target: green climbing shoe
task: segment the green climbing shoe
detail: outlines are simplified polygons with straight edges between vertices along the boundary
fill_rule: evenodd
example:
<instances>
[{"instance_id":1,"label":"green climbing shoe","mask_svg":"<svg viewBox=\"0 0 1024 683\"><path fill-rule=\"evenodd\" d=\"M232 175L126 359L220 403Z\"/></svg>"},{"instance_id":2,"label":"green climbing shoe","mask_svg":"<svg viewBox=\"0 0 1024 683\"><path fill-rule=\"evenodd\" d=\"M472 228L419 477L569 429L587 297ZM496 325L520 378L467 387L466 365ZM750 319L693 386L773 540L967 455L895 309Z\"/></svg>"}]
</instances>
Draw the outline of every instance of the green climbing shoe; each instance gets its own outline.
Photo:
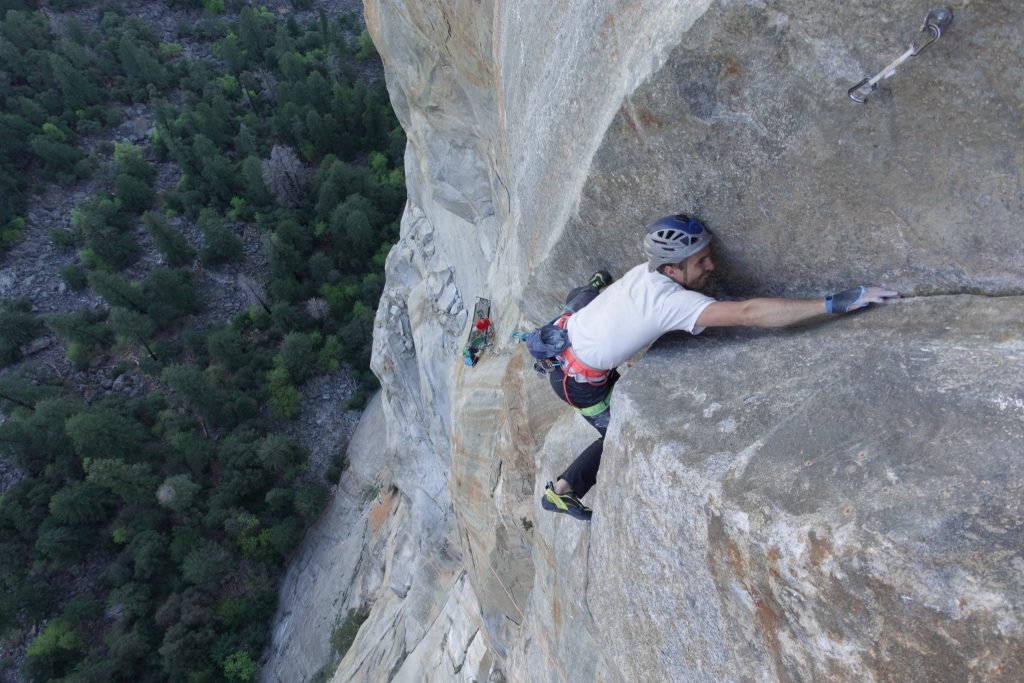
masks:
<instances>
[{"instance_id":1,"label":"green climbing shoe","mask_svg":"<svg viewBox=\"0 0 1024 683\"><path fill-rule=\"evenodd\" d=\"M545 510L567 514L574 518L586 521L590 521L592 514L592 510L581 502L579 498L570 491L563 494L558 494L554 491L552 482L548 482L545 488L544 496L542 497L541 504Z\"/></svg>"},{"instance_id":2,"label":"green climbing shoe","mask_svg":"<svg viewBox=\"0 0 1024 683\"><path fill-rule=\"evenodd\" d=\"M613 279L610 273L606 270L599 270L593 274L588 282L588 286L595 289L600 290L613 282Z\"/></svg>"}]
</instances>

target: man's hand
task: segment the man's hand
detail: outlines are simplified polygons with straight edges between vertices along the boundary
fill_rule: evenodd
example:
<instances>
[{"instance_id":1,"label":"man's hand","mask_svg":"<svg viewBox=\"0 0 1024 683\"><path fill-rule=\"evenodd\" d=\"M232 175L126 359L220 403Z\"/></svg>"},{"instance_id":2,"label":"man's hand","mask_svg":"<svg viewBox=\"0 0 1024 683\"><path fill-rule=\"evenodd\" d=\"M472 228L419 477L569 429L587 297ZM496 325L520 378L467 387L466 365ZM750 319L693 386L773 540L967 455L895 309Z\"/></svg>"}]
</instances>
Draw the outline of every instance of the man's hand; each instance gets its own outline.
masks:
<instances>
[{"instance_id":1,"label":"man's hand","mask_svg":"<svg viewBox=\"0 0 1024 683\"><path fill-rule=\"evenodd\" d=\"M825 297L825 309L828 314L843 314L862 308L872 303L883 303L885 299L899 297L898 292L881 287L867 286L861 285Z\"/></svg>"}]
</instances>

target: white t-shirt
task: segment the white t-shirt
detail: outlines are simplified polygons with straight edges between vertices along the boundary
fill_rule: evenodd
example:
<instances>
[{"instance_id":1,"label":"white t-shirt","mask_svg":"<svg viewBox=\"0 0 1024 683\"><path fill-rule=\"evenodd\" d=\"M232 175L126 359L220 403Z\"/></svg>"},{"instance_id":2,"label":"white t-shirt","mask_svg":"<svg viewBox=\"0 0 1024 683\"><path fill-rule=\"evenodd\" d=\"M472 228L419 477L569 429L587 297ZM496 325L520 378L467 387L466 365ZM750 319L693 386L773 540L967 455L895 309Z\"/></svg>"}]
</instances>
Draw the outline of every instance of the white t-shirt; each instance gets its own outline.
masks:
<instances>
[{"instance_id":1,"label":"white t-shirt","mask_svg":"<svg viewBox=\"0 0 1024 683\"><path fill-rule=\"evenodd\" d=\"M688 290L661 273L649 271L645 262L630 270L600 293L592 302L568 319L567 330L574 353L586 364L596 369L613 369L667 332L679 330L699 334L704 328L696 325L697 319L705 308L716 300L697 292Z\"/></svg>"}]
</instances>

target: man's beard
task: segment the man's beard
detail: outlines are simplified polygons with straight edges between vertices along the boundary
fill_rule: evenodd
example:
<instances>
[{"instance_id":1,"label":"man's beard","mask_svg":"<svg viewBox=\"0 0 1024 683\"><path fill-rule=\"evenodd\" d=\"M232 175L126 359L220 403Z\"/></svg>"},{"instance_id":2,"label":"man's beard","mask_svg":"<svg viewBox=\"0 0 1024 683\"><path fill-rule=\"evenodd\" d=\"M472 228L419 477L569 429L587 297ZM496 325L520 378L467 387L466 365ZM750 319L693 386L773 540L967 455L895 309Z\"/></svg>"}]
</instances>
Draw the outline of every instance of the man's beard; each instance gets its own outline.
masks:
<instances>
[{"instance_id":1,"label":"man's beard","mask_svg":"<svg viewBox=\"0 0 1024 683\"><path fill-rule=\"evenodd\" d=\"M711 279L710 274L705 273L698 278L688 289L699 292L704 293L710 283Z\"/></svg>"}]
</instances>

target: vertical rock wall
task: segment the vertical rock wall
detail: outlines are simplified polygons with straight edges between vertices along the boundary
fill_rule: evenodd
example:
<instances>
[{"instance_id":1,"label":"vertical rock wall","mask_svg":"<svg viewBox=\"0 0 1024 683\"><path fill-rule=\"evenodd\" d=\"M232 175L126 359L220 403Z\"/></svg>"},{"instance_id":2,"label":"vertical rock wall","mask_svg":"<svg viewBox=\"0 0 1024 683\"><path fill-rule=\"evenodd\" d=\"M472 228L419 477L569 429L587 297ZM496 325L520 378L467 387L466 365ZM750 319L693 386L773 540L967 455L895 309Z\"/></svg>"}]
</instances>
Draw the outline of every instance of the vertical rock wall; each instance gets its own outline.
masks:
<instances>
[{"instance_id":1,"label":"vertical rock wall","mask_svg":"<svg viewBox=\"0 0 1024 683\"><path fill-rule=\"evenodd\" d=\"M1021 312L1024 304L1023 6L1004 0L950 2L956 20L939 42L900 68L864 106L849 101L845 90L905 50L929 7L907 0L824 5L810 0L567 3L482 0L366 0L367 24L383 57L392 100L409 137L406 165L410 200L376 320L374 367L382 382L387 482L408 513L381 553L403 578L358 592L374 608L334 680L1005 680L1024 678L1020 495L1024 469L1016 456L1024 433ZM717 333L660 344L632 367L618 388L591 525L543 513L536 503L542 488L592 437L592 431L553 396L508 334L551 317L565 291L602 266L618 274L641 260L638 238L645 222L678 209L701 214L717 234L721 296L816 295L854 282L873 281L897 287L908 299L886 309L793 331ZM463 368L459 354L475 296L492 299L497 343L476 368Z\"/></svg>"},{"instance_id":2,"label":"vertical rock wall","mask_svg":"<svg viewBox=\"0 0 1024 683\"><path fill-rule=\"evenodd\" d=\"M625 680L1015 681L1024 673L1024 584L1021 443L1024 433L1020 367L1024 356L1024 298L959 295L917 298L824 326L768 335L742 331L668 341L651 350L616 389L616 416L602 463L602 481L618 485L600 488L590 542L591 582L586 596L602 642L613 654Z\"/></svg>"}]
</instances>

